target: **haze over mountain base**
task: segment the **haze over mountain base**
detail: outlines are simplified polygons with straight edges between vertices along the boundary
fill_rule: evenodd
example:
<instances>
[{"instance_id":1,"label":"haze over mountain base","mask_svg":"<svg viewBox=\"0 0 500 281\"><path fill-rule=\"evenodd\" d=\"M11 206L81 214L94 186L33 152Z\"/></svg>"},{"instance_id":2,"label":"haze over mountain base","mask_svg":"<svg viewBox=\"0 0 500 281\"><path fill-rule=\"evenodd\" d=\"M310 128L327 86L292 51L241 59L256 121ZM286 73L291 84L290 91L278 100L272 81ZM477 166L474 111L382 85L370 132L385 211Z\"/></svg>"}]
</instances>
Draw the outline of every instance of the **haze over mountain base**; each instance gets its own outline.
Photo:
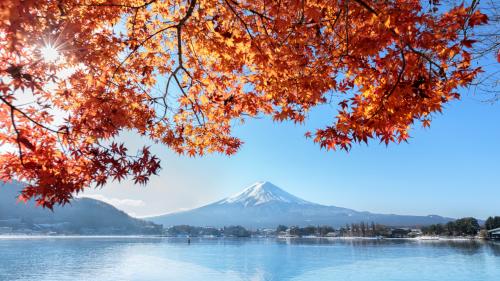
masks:
<instances>
[{"instance_id":1,"label":"haze over mountain base","mask_svg":"<svg viewBox=\"0 0 500 281\"><path fill-rule=\"evenodd\" d=\"M25 203L17 202L17 197L22 189L23 185L18 182L6 184L0 184L0 234L9 234L13 233L22 234L37 234L41 235L50 234L100 235L127 235L150 234L158 235L162 233L162 229L159 225L133 217L111 205L101 201L89 198L77 198L72 200L71 203L64 206L56 206L53 211L38 206L32 201Z\"/></svg>"}]
</instances>

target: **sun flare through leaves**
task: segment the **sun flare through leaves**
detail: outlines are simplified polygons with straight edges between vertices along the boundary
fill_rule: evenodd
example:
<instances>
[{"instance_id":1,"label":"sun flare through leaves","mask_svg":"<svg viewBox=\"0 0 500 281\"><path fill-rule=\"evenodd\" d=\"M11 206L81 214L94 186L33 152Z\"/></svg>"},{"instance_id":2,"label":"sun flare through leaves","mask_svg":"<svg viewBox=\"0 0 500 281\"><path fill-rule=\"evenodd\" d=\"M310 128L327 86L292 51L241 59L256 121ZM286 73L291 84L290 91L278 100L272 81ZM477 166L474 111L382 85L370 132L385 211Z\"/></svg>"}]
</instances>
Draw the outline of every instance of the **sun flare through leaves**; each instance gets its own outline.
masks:
<instances>
[{"instance_id":1,"label":"sun flare through leaves","mask_svg":"<svg viewBox=\"0 0 500 281\"><path fill-rule=\"evenodd\" d=\"M17 149L0 153L0 180L20 179L29 183L21 196L22 200L35 199L42 206L48 207L69 202L73 195L91 186L103 186L110 180L122 180L131 176L135 183L144 184L160 169L159 159L146 147L133 152L116 140L121 132L132 132L181 154L192 156L214 153L235 154L243 142L232 134L233 125L248 118L267 115L278 121L306 122L309 111L317 105L330 104L333 108L331 125L305 134L322 148L348 150L355 143L378 139L385 143L406 141L414 124L429 125L433 113L442 111L444 105L459 98L458 89L470 85L481 69L472 63L471 49L475 45L474 28L487 23L488 17L479 10L475 2L438 9L439 1L398 0L394 1L330 0L308 1L293 0L275 1L198 0L36 1L7 0L0 3L0 141ZM56 35L57 40L40 46L40 34ZM33 96L35 102L25 105L20 97L26 94ZM63 120L54 120L56 111L65 112ZM63 78L59 74L65 69L72 69Z\"/></svg>"},{"instance_id":2,"label":"sun flare through leaves","mask_svg":"<svg viewBox=\"0 0 500 281\"><path fill-rule=\"evenodd\" d=\"M55 47L50 44L45 44L40 50L41 55L44 60L49 63L54 62L58 60L60 56L60 54L56 47Z\"/></svg>"}]
</instances>

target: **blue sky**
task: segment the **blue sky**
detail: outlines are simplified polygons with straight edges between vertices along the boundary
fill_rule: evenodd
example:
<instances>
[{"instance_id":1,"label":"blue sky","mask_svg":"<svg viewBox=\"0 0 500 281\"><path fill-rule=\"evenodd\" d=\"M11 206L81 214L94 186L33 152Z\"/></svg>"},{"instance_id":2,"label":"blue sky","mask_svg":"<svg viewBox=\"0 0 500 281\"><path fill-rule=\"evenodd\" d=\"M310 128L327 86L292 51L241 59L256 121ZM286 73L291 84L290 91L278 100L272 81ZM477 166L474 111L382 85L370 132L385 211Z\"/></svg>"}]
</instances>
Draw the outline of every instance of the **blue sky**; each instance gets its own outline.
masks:
<instances>
[{"instance_id":1,"label":"blue sky","mask_svg":"<svg viewBox=\"0 0 500 281\"><path fill-rule=\"evenodd\" d=\"M418 125L413 129L409 143L384 145L375 140L368 145L354 145L349 153L322 150L309 139L304 138L304 132L323 127L333 122L336 111L328 106L323 106L314 110L304 125L297 125L290 123L276 123L268 118L250 120L234 129L234 133L245 142L241 150L234 156L211 155L200 158L190 158L177 155L164 146L153 145L153 149L162 161L163 170L159 176L152 178L147 187L135 186L132 182L112 183L100 190L88 190L84 195L107 201L135 216L147 216L188 209L213 202L238 192L257 181L266 180L301 198L318 203L374 212L423 215L436 214L452 217L472 216L482 218L500 214L500 101L492 104L483 101L490 97L478 96L463 91L461 101L456 101L446 106L442 114L436 114L430 128L425 129ZM481 65L490 73L497 71L498 65L492 56L481 59ZM141 147L145 143L135 135L125 134L122 139L131 147ZM485 31L495 30L495 25L486 27Z\"/></svg>"},{"instance_id":2,"label":"blue sky","mask_svg":"<svg viewBox=\"0 0 500 281\"><path fill-rule=\"evenodd\" d=\"M276 123L268 119L251 120L235 129L235 134L246 141L239 153L231 157L213 155L200 158L180 157L163 146L154 146L154 150L162 160L163 171L145 187L135 186L131 182L113 183L100 190L90 190L84 194L107 200L135 216L145 216L192 208L215 201L238 192L255 181L264 180L270 181L289 192L309 201L373 212L422 215L433 214L455 217L472 216L484 218L490 215L500 215L500 103L491 104L483 102L483 98L464 93L461 100L449 104L442 114L435 115L431 128L424 129L417 125L412 132L409 144L392 144L387 147L373 140L369 145L355 145L349 153L322 150L309 139L304 138L304 132L330 124L336 112L326 105L314 111L305 125L296 125L289 123ZM123 137L131 145L142 143L132 135Z\"/></svg>"}]
</instances>

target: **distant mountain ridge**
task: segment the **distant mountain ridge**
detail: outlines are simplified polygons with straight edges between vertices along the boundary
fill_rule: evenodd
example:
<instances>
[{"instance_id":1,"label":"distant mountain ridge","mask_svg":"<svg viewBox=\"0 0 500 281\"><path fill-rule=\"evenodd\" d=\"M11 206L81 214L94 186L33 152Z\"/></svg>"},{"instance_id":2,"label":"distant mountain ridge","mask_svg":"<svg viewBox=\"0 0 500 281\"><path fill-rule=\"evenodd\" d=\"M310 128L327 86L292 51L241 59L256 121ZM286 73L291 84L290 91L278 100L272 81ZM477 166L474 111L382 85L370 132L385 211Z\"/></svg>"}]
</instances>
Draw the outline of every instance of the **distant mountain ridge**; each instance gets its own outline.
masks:
<instances>
[{"instance_id":1,"label":"distant mountain ridge","mask_svg":"<svg viewBox=\"0 0 500 281\"><path fill-rule=\"evenodd\" d=\"M165 226L185 224L197 226L214 226L218 227L230 225L240 225L252 228L269 227L273 228L280 224L304 226L311 225L329 225L339 227L346 224L364 222L373 222L393 226L402 226L425 225L440 223L446 223L454 219L435 215L423 216L417 216L386 214L379 214L356 211L351 209L332 206L327 206L307 201L297 197L269 182L256 182L237 194L199 208L152 217L146 219Z\"/></svg>"},{"instance_id":2,"label":"distant mountain ridge","mask_svg":"<svg viewBox=\"0 0 500 281\"><path fill-rule=\"evenodd\" d=\"M17 203L16 199L23 186L19 181L7 184L0 184L0 226L4 229L12 229L11 231L17 233L42 233L52 232L62 234L122 235L155 234L161 234L161 226L155 224L141 219L134 218L111 205L101 201L89 198L77 198L72 200L70 204L63 206L56 206L53 212L47 209L35 206L34 202L22 203Z\"/></svg>"}]
</instances>

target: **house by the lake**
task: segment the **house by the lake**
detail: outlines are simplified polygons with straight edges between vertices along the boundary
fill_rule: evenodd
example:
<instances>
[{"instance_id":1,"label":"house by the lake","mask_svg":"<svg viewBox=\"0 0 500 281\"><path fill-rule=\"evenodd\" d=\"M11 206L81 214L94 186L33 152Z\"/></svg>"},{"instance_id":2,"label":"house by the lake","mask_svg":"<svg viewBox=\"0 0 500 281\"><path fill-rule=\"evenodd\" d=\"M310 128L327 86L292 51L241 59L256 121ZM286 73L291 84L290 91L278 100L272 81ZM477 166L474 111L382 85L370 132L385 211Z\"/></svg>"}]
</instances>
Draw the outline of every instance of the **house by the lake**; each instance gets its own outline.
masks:
<instances>
[{"instance_id":1,"label":"house by the lake","mask_svg":"<svg viewBox=\"0 0 500 281\"><path fill-rule=\"evenodd\" d=\"M500 239L500 227L498 228L492 229L488 231L488 237L491 239Z\"/></svg>"}]
</instances>

